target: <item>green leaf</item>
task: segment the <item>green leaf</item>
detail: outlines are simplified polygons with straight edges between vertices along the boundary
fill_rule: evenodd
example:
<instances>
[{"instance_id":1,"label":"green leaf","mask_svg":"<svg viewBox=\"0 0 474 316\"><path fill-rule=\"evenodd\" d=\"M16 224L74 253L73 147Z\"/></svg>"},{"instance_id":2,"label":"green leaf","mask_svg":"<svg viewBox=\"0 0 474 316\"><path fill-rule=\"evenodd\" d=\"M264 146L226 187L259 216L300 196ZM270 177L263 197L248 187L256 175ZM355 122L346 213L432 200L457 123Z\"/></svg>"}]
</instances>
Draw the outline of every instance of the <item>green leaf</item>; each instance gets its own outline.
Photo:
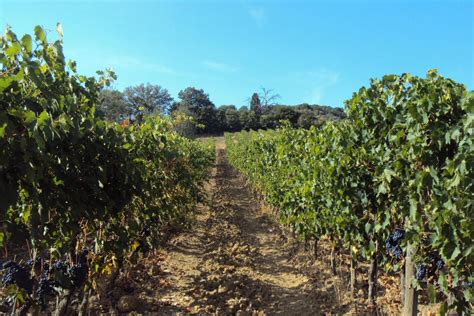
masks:
<instances>
[{"instance_id":1,"label":"green leaf","mask_svg":"<svg viewBox=\"0 0 474 316\"><path fill-rule=\"evenodd\" d=\"M27 34L23 36L21 41L24 48L30 55L32 51L32 39L30 35Z\"/></svg>"},{"instance_id":2,"label":"green leaf","mask_svg":"<svg viewBox=\"0 0 474 316\"><path fill-rule=\"evenodd\" d=\"M384 171L384 177L387 181L389 184L391 181L393 179L391 178L396 176L396 173L392 170L388 168L385 168Z\"/></svg>"},{"instance_id":3,"label":"green leaf","mask_svg":"<svg viewBox=\"0 0 474 316\"><path fill-rule=\"evenodd\" d=\"M410 218L413 222L417 221L418 216L419 216L418 212L418 208L417 201L413 199L410 199Z\"/></svg>"},{"instance_id":4,"label":"green leaf","mask_svg":"<svg viewBox=\"0 0 474 316\"><path fill-rule=\"evenodd\" d=\"M374 228L374 229L376 233L380 232L381 228L382 230L382 225L379 223L377 223Z\"/></svg>"},{"instance_id":5,"label":"green leaf","mask_svg":"<svg viewBox=\"0 0 474 316\"><path fill-rule=\"evenodd\" d=\"M456 174L454 178L451 180L449 185L448 188L450 188L450 189L459 185L461 178L460 180L460 175L458 174Z\"/></svg>"},{"instance_id":6,"label":"green leaf","mask_svg":"<svg viewBox=\"0 0 474 316\"><path fill-rule=\"evenodd\" d=\"M4 138L5 134L6 126L7 128L7 123L5 123L1 126L0 127L0 138Z\"/></svg>"},{"instance_id":7,"label":"green leaf","mask_svg":"<svg viewBox=\"0 0 474 316\"><path fill-rule=\"evenodd\" d=\"M440 274L438 279L438 283L443 291L447 291L448 289L448 282L446 276L447 275L441 274Z\"/></svg>"},{"instance_id":8,"label":"green leaf","mask_svg":"<svg viewBox=\"0 0 474 316\"><path fill-rule=\"evenodd\" d=\"M365 225L365 232L368 234L370 234L372 226L368 221Z\"/></svg>"},{"instance_id":9,"label":"green leaf","mask_svg":"<svg viewBox=\"0 0 474 316\"><path fill-rule=\"evenodd\" d=\"M7 48L5 52L7 56L12 57L16 56L21 50L21 46L18 42L14 42L9 48Z\"/></svg>"},{"instance_id":10,"label":"green leaf","mask_svg":"<svg viewBox=\"0 0 474 316\"><path fill-rule=\"evenodd\" d=\"M455 260L461 253L461 249L460 251L459 247L456 247L451 255L450 261L451 260Z\"/></svg>"},{"instance_id":11,"label":"green leaf","mask_svg":"<svg viewBox=\"0 0 474 316\"><path fill-rule=\"evenodd\" d=\"M428 286L428 294L430 302L431 303L436 303L436 290L433 284L429 283Z\"/></svg>"},{"instance_id":12,"label":"green leaf","mask_svg":"<svg viewBox=\"0 0 474 316\"><path fill-rule=\"evenodd\" d=\"M40 27L39 25L35 27L34 30L36 40L38 40L42 42L45 42L46 40L46 34L44 30L41 26Z\"/></svg>"},{"instance_id":13,"label":"green leaf","mask_svg":"<svg viewBox=\"0 0 474 316\"><path fill-rule=\"evenodd\" d=\"M38 117L37 122L37 126L39 127L43 126L48 118L50 117L48 112L45 109Z\"/></svg>"},{"instance_id":14,"label":"green leaf","mask_svg":"<svg viewBox=\"0 0 474 316\"><path fill-rule=\"evenodd\" d=\"M53 183L57 186L64 185L64 181L60 179L59 179L56 177L53 178Z\"/></svg>"},{"instance_id":15,"label":"green leaf","mask_svg":"<svg viewBox=\"0 0 474 316\"><path fill-rule=\"evenodd\" d=\"M44 150L46 145L45 141L44 140L42 135L40 135L38 131L34 131L32 135L36 142L38 146L41 150Z\"/></svg>"},{"instance_id":16,"label":"green leaf","mask_svg":"<svg viewBox=\"0 0 474 316\"><path fill-rule=\"evenodd\" d=\"M36 120L36 115L33 111L29 110L24 113L24 122L27 124L29 124Z\"/></svg>"},{"instance_id":17,"label":"green leaf","mask_svg":"<svg viewBox=\"0 0 474 316\"><path fill-rule=\"evenodd\" d=\"M10 76L11 77L0 78L0 92L4 91L4 90L10 86L13 81L15 81L15 78Z\"/></svg>"}]
</instances>

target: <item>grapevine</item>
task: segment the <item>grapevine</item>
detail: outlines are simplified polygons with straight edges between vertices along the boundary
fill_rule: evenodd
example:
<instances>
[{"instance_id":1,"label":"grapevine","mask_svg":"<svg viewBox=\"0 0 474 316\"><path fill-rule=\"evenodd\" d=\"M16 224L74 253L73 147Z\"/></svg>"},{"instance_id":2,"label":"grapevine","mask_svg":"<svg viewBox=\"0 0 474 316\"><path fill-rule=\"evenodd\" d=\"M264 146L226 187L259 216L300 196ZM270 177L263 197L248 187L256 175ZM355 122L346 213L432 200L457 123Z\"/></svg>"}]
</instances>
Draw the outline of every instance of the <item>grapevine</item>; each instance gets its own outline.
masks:
<instances>
[{"instance_id":1,"label":"grapevine","mask_svg":"<svg viewBox=\"0 0 474 316\"><path fill-rule=\"evenodd\" d=\"M461 283L472 279L473 263L472 241L474 237L472 209L474 174L470 166L474 165L474 119L474 94L463 85L440 75L433 69L424 79L409 74L387 75L380 79L373 79L369 87L363 87L346 102L347 119L337 122L329 122L321 127L313 127L308 130L296 130L285 124L275 131L243 132L225 135L230 162L248 178L257 192L264 195L267 203L279 210L282 224L291 228L302 239L327 237L336 245L357 254L358 260L369 260L375 269L382 263L397 261L399 267L412 271L404 263L416 264L413 275L406 276L406 284L411 288L414 280L427 280L444 298L443 309L455 308L459 312L471 310L473 293L469 287L459 291ZM419 282L413 291L422 291L425 283ZM415 250L407 255L408 246ZM379 245L385 245L385 251L381 252ZM454 285L449 283L448 279L456 280ZM448 302L448 297L454 297L455 301ZM431 253L436 254L434 259L430 258Z\"/></svg>"},{"instance_id":2,"label":"grapevine","mask_svg":"<svg viewBox=\"0 0 474 316\"><path fill-rule=\"evenodd\" d=\"M114 275L123 270L124 259L139 255L134 248L134 241L141 240L142 250L153 249L164 226L181 224L197 203L204 199L202 184L207 180L214 153L213 149L179 135L175 130L175 121L171 118L156 116L147 117L139 124L120 124L104 121L96 112L100 92L117 77L111 70L98 71L96 77L89 77L78 74L76 62L66 59L63 53L62 28L58 27L58 38L53 41L42 27L36 26L33 36L27 34L19 38L9 27L0 39L0 215L0 222L8 224L9 234L0 231L1 247L11 250L31 248L30 253L18 253L25 265L9 261L2 264L2 284L27 292L17 301L26 311L37 304L47 309L50 301L56 296L58 314L65 314L74 296L81 295L99 279L106 279L113 287ZM14 301L17 294L11 291L7 299ZM9 237L15 234L21 236L20 242Z\"/></svg>"}]
</instances>

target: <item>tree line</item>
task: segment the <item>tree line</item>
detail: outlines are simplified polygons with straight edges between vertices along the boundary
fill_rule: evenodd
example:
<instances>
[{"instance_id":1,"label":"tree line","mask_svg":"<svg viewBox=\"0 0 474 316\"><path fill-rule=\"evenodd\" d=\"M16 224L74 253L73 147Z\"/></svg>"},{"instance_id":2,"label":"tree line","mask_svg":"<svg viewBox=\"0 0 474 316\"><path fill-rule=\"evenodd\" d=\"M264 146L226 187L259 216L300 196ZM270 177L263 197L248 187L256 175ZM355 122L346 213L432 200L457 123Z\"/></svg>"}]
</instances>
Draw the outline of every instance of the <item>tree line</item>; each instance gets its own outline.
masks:
<instances>
[{"instance_id":1,"label":"tree line","mask_svg":"<svg viewBox=\"0 0 474 316\"><path fill-rule=\"evenodd\" d=\"M128 87L121 91L113 89L105 89L101 91L101 100L98 107L98 113L110 121L120 122L125 120L142 121L146 115L158 114L174 116L183 113L193 118L193 122L186 122L181 128L181 132L188 135L205 134L217 134L225 132L235 132L243 130L271 129L277 127L282 120L288 121L293 127L302 128L308 128L312 126L319 126L329 120L338 120L345 117L344 111L340 108L318 105L313 105L305 103L297 105L288 105L278 104L279 94L273 94L271 89L261 88L260 93L254 92L248 100L247 104L239 108L235 105L223 105L216 107L204 90L193 87L189 87L179 92L177 101L173 99L168 90L159 85L145 84Z\"/></svg>"}]
</instances>

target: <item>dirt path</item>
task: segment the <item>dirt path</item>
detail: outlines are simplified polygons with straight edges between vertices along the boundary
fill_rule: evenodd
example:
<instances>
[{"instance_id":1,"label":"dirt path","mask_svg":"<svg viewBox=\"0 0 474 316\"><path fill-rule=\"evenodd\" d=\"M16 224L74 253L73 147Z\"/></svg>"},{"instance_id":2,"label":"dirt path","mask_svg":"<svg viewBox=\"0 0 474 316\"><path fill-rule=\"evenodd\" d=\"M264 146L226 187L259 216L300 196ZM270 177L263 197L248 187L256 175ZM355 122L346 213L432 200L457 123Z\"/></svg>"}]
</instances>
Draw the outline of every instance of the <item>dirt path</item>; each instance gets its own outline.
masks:
<instances>
[{"instance_id":1,"label":"dirt path","mask_svg":"<svg viewBox=\"0 0 474 316\"><path fill-rule=\"evenodd\" d=\"M119 277L113 290L103 299L91 297L92 310L115 314L194 315L328 315L348 313L363 314L366 309L366 289L361 287L356 295L359 301L355 305L348 293L347 266L341 263L337 276L333 275L329 267L329 243L320 242L318 246L318 258L314 258L312 252L303 250L292 238L286 238L272 214L264 209L251 192L244 179L227 161L223 139L218 139L216 146L216 163L206 190L209 202L199 207L193 221L188 229L180 232L170 239L165 248L150 252ZM340 258L341 262L348 259Z\"/></svg>"},{"instance_id":2,"label":"dirt path","mask_svg":"<svg viewBox=\"0 0 474 316\"><path fill-rule=\"evenodd\" d=\"M330 242L323 240L319 241L317 258L291 238L286 238L273 215L255 199L244 179L227 161L223 138L216 140L216 163L207 187L208 203L199 207L189 228L174 235L164 248L150 252L120 276L113 291L102 301L93 296L90 304L95 306L92 310L115 314L192 315L324 315L347 314L369 314L374 311L367 303L367 264L358 265L357 287L354 300L349 291L349 255L342 253L337 256L337 276L333 275L329 265ZM400 314L398 276L379 275L379 295L377 303L381 315L393 315Z\"/></svg>"},{"instance_id":3,"label":"dirt path","mask_svg":"<svg viewBox=\"0 0 474 316\"><path fill-rule=\"evenodd\" d=\"M180 234L171 241L169 249L162 256L161 267L167 281L160 294L160 300L165 306L158 310L159 314L166 315L175 312L206 314L271 315L312 315L321 314L321 300L326 307L331 304L333 295L326 291L326 295L318 297L314 288L316 284L309 275L301 272L290 259L291 248L273 221L266 215L261 212L259 204L254 198L242 178L227 162L224 143L221 138L217 143L216 165L209 189L210 205L202 209L190 231Z\"/></svg>"}]
</instances>

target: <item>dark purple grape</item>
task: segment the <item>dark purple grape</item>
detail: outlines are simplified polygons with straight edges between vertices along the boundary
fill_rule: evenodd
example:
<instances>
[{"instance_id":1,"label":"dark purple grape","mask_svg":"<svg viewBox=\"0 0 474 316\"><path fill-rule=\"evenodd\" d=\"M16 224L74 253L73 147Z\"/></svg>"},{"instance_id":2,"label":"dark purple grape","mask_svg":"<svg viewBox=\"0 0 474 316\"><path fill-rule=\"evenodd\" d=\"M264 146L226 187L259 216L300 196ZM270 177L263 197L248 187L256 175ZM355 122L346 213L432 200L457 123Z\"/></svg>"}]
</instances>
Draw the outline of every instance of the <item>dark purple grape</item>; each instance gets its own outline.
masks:
<instances>
[{"instance_id":1,"label":"dark purple grape","mask_svg":"<svg viewBox=\"0 0 474 316\"><path fill-rule=\"evenodd\" d=\"M64 261L58 261L53 264L53 268L56 270L66 271L67 269L67 263Z\"/></svg>"},{"instance_id":2,"label":"dark purple grape","mask_svg":"<svg viewBox=\"0 0 474 316\"><path fill-rule=\"evenodd\" d=\"M55 283L57 286L66 289L70 289L72 285L68 271L69 269L69 264L65 261L60 260L62 261L58 261L53 264L50 270L50 274L51 278Z\"/></svg>"},{"instance_id":3,"label":"dark purple grape","mask_svg":"<svg viewBox=\"0 0 474 316\"><path fill-rule=\"evenodd\" d=\"M43 271L42 272L47 275L49 272L50 271L50 267L48 263L44 263L43 267Z\"/></svg>"},{"instance_id":4,"label":"dark purple grape","mask_svg":"<svg viewBox=\"0 0 474 316\"><path fill-rule=\"evenodd\" d=\"M391 239L391 238L390 238L386 240L386 244L385 245L388 251L391 252L391 249L395 246L397 245L395 243L394 245Z\"/></svg>"},{"instance_id":5,"label":"dark purple grape","mask_svg":"<svg viewBox=\"0 0 474 316\"><path fill-rule=\"evenodd\" d=\"M42 261L40 257L36 257L35 260L31 259L27 261L27 265L30 269L34 267L36 269L41 267L41 261Z\"/></svg>"},{"instance_id":6,"label":"dark purple grape","mask_svg":"<svg viewBox=\"0 0 474 316\"><path fill-rule=\"evenodd\" d=\"M87 262L87 258L89 251L87 248L85 248L79 252L77 256L77 261L80 263L85 263Z\"/></svg>"},{"instance_id":7,"label":"dark purple grape","mask_svg":"<svg viewBox=\"0 0 474 316\"><path fill-rule=\"evenodd\" d=\"M400 246L396 246L392 251L393 255L396 259L400 259L402 256L403 252Z\"/></svg>"},{"instance_id":8,"label":"dark purple grape","mask_svg":"<svg viewBox=\"0 0 474 316\"><path fill-rule=\"evenodd\" d=\"M10 272L6 272L3 276L2 279L2 283L4 286L8 286L9 285L14 284L15 281L14 274Z\"/></svg>"},{"instance_id":9,"label":"dark purple grape","mask_svg":"<svg viewBox=\"0 0 474 316\"><path fill-rule=\"evenodd\" d=\"M445 264L443 260L440 259L436 261L436 267L438 270L442 270L443 269Z\"/></svg>"},{"instance_id":10,"label":"dark purple grape","mask_svg":"<svg viewBox=\"0 0 474 316\"><path fill-rule=\"evenodd\" d=\"M10 261L7 261L3 262L2 266L2 270L10 268L17 265L15 262L8 260Z\"/></svg>"},{"instance_id":11,"label":"dark purple grape","mask_svg":"<svg viewBox=\"0 0 474 316\"><path fill-rule=\"evenodd\" d=\"M405 231L400 229L396 229L393 233L391 237L392 241L395 243L397 243L404 238L405 232Z\"/></svg>"},{"instance_id":12,"label":"dark purple grape","mask_svg":"<svg viewBox=\"0 0 474 316\"><path fill-rule=\"evenodd\" d=\"M50 295L54 290L52 286L51 287L51 283L48 278L42 277L39 282L38 285L36 292L39 295Z\"/></svg>"},{"instance_id":13,"label":"dark purple grape","mask_svg":"<svg viewBox=\"0 0 474 316\"><path fill-rule=\"evenodd\" d=\"M417 280L421 280L425 279L427 272L427 267L424 265L419 265L416 270L416 274L415 276Z\"/></svg>"},{"instance_id":14,"label":"dark purple grape","mask_svg":"<svg viewBox=\"0 0 474 316\"><path fill-rule=\"evenodd\" d=\"M8 267L4 268L5 271L2 277L2 282L3 286L6 286L14 284L20 288L24 289L29 293L31 293L33 285L30 272L28 268L22 266L14 262L10 261L8 264Z\"/></svg>"},{"instance_id":15,"label":"dark purple grape","mask_svg":"<svg viewBox=\"0 0 474 316\"><path fill-rule=\"evenodd\" d=\"M83 285L86 280L88 272L88 267L87 265L82 263L77 263L79 264L74 265L69 269L69 273L72 284L75 287L79 287Z\"/></svg>"},{"instance_id":16,"label":"dark purple grape","mask_svg":"<svg viewBox=\"0 0 474 316\"><path fill-rule=\"evenodd\" d=\"M40 304L44 307L47 305L48 299L51 296L55 294L55 291L52 284L47 277L42 277L39 282L35 293Z\"/></svg>"}]
</instances>

